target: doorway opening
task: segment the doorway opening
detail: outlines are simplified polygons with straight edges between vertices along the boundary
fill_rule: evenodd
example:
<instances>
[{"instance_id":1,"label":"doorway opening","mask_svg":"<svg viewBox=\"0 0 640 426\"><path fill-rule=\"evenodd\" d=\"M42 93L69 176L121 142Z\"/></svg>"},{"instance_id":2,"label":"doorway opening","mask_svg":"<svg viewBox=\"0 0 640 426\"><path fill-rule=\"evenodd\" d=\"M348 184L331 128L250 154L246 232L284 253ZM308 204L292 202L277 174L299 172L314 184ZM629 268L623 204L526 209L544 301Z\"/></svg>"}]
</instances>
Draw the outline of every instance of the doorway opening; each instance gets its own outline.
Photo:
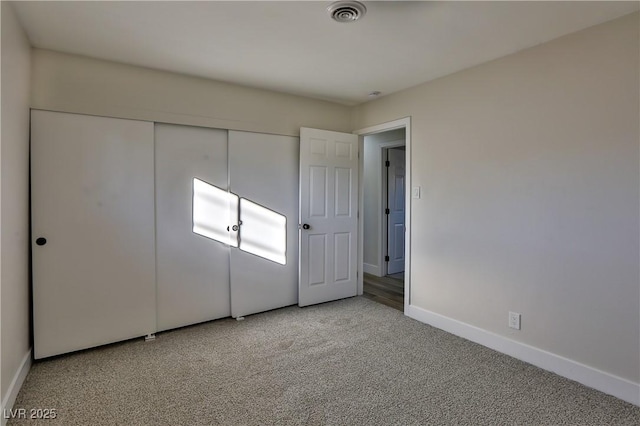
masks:
<instances>
[{"instance_id":1,"label":"doorway opening","mask_svg":"<svg viewBox=\"0 0 640 426\"><path fill-rule=\"evenodd\" d=\"M405 254L406 250L407 170L407 137L406 126L365 134L362 139L363 156L362 167L362 259L363 280L362 289L363 296L404 312L406 300L405 293L406 264L408 264Z\"/></svg>"}]
</instances>

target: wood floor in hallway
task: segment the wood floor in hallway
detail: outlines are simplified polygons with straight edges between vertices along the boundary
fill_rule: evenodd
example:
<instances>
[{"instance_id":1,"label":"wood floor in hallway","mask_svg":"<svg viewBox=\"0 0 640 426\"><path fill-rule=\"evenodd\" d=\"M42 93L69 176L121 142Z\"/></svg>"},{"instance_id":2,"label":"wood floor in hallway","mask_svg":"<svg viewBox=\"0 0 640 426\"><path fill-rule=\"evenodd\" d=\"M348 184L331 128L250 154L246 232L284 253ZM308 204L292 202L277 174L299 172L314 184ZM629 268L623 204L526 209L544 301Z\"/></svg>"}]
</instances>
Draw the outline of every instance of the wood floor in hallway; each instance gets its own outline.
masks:
<instances>
[{"instance_id":1,"label":"wood floor in hallway","mask_svg":"<svg viewBox=\"0 0 640 426\"><path fill-rule=\"evenodd\" d=\"M404 311L404 281L399 279L393 278L389 276L379 277L365 273L363 279L363 296L374 301L387 305L400 311Z\"/></svg>"}]
</instances>

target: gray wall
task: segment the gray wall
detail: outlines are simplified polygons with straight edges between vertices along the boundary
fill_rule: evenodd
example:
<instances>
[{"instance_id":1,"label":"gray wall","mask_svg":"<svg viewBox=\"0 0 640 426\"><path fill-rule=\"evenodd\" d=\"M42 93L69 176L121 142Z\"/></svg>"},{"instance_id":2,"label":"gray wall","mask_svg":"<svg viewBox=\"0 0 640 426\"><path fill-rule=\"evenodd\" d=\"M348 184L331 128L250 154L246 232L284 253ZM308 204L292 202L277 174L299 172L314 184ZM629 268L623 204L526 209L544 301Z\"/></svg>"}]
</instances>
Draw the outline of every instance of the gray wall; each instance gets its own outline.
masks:
<instances>
[{"instance_id":1,"label":"gray wall","mask_svg":"<svg viewBox=\"0 0 640 426\"><path fill-rule=\"evenodd\" d=\"M422 198L412 200L412 238L411 303L418 307L567 358L633 382L640 381L639 190L639 18L637 13L557 39L542 45L355 107L354 128L363 128L407 116L412 119L412 186L422 186ZM522 313L522 331L507 329L507 314L510 310Z\"/></svg>"},{"instance_id":2,"label":"gray wall","mask_svg":"<svg viewBox=\"0 0 640 426\"><path fill-rule=\"evenodd\" d=\"M15 15L11 4L3 1L1 5L1 49L2 53L1 70L1 103L0 188L0 289L1 305L0 312L1 334L1 395L3 405L8 402L6 398L16 397L8 395L9 387L19 371L30 350L29 314L30 310L29 289L29 214L28 210L29 200L28 174L29 166L29 107L30 45Z\"/></svg>"},{"instance_id":3,"label":"gray wall","mask_svg":"<svg viewBox=\"0 0 640 426\"><path fill-rule=\"evenodd\" d=\"M351 132L351 108L339 104L219 82L211 80L44 50L33 49L32 107L42 109L199 126L298 136L300 127L308 127Z\"/></svg>"}]
</instances>

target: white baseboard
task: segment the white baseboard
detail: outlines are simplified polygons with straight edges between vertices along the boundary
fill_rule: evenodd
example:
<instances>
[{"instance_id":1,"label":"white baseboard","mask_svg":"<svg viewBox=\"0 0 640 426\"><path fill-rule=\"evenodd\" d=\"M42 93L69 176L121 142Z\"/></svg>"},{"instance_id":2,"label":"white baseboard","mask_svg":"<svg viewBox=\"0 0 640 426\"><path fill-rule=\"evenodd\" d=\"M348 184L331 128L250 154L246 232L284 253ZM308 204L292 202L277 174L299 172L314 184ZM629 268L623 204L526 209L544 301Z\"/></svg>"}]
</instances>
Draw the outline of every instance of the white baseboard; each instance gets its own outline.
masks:
<instances>
[{"instance_id":1,"label":"white baseboard","mask_svg":"<svg viewBox=\"0 0 640 426\"><path fill-rule=\"evenodd\" d=\"M419 321L508 355L547 370L638 406L640 406L640 384L596 369L567 358L546 351L523 343L518 342L488 331L438 314L409 304L404 314Z\"/></svg>"},{"instance_id":2,"label":"white baseboard","mask_svg":"<svg viewBox=\"0 0 640 426\"><path fill-rule=\"evenodd\" d=\"M373 275L378 276L382 276L381 273L380 268L376 265L369 264L367 263L363 263L363 269L364 273L372 274Z\"/></svg>"},{"instance_id":3,"label":"white baseboard","mask_svg":"<svg viewBox=\"0 0 640 426\"><path fill-rule=\"evenodd\" d=\"M12 381L9 386L7 393L2 400L2 412L0 412L1 424L5 426L8 420L6 419L4 413L12 409L18 394L24 382L31 367L32 357L32 350L30 349L25 355L18 370L14 376Z\"/></svg>"}]
</instances>

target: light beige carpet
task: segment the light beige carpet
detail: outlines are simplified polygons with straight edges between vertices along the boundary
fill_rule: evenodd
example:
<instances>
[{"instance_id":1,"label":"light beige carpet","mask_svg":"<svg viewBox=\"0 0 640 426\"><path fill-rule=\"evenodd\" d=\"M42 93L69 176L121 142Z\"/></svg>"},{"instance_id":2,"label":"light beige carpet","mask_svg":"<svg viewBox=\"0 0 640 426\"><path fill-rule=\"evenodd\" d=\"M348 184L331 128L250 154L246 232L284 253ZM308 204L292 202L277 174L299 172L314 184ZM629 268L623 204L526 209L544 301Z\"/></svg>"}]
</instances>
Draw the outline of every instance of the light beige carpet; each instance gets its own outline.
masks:
<instances>
[{"instance_id":1,"label":"light beige carpet","mask_svg":"<svg viewBox=\"0 0 640 426\"><path fill-rule=\"evenodd\" d=\"M291 307L247 317L244 321L226 319L159 334L156 341L147 343L140 339L73 354L35 363L16 401L15 408L55 408L57 415L55 420L32 422L41 425L279 425L435 425L439 424L500 425L640 425L640 408L408 318L398 311L359 297L306 308ZM12 420L9 424L29 424L24 420Z\"/></svg>"}]
</instances>

